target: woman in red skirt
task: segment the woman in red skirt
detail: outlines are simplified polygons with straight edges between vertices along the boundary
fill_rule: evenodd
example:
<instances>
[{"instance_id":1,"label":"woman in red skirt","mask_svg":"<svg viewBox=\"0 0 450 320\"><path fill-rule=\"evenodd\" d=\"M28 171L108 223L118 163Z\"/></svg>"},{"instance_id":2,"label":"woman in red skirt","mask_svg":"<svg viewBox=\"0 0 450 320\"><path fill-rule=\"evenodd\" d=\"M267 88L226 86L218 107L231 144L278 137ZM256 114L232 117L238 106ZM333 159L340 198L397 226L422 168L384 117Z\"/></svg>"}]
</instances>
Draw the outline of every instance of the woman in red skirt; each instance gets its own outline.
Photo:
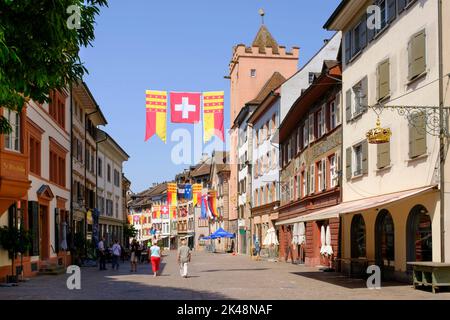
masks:
<instances>
[{"instance_id":1,"label":"woman in red skirt","mask_svg":"<svg viewBox=\"0 0 450 320\"><path fill-rule=\"evenodd\" d=\"M161 260L160 247L158 246L156 241L153 241L152 245L150 249L150 256L152 267L154 273L154 277L156 277L159 270L160 260Z\"/></svg>"}]
</instances>

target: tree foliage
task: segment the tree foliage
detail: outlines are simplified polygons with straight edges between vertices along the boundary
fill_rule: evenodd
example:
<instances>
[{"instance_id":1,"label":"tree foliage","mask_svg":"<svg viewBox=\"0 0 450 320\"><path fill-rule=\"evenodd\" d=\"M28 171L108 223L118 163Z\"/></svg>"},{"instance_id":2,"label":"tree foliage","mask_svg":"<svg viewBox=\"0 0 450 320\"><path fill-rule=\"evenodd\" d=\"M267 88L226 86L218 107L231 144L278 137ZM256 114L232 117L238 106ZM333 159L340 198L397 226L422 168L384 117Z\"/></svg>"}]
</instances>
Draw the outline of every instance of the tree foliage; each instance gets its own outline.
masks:
<instances>
[{"instance_id":1,"label":"tree foliage","mask_svg":"<svg viewBox=\"0 0 450 320\"><path fill-rule=\"evenodd\" d=\"M91 45L94 38L94 31L95 19L103 6L107 6L107 0L0 0L0 106L19 111L29 99L42 103L49 102L49 91L54 90L60 90L68 84L81 79L87 71L79 56L79 48ZM79 14L80 28L68 28L68 20L73 17L74 12L67 9L75 5L80 9ZM3 117L0 121L0 133L7 133L11 128Z\"/></svg>"},{"instance_id":2,"label":"tree foliage","mask_svg":"<svg viewBox=\"0 0 450 320\"><path fill-rule=\"evenodd\" d=\"M132 238L136 237L137 233L137 231L134 227L134 226L127 223L128 224L124 224L123 231L124 236L127 238Z\"/></svg>"}]
</instances>

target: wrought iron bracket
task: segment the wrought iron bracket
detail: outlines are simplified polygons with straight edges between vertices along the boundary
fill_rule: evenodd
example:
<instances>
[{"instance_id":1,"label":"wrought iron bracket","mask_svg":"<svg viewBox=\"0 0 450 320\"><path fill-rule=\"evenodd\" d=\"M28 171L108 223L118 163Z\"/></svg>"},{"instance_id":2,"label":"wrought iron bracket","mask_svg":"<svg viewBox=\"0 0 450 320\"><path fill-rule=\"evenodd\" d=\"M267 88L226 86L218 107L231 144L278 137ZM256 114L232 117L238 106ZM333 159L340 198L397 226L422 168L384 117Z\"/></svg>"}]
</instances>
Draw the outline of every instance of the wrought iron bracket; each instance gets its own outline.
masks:
<instances>
[{"instance_id":1,"label":"wrought iron bracket","mask_svg":"<svg viewBox=\"0 0 450 320\"><path fill-rule=\"evenodd\" d=\"M379 103L373 106L368 106L379 116L387 110L393 112L397 112L400 116L404 116L408 121L409 124L419 130L423 130L430 135L440 137L442 134L444 138L450 138L448 118L450 114L450 107L444 107L444 127L440 128L440 107L436 106L388 106Z\"/></svg>"}]
</instances>

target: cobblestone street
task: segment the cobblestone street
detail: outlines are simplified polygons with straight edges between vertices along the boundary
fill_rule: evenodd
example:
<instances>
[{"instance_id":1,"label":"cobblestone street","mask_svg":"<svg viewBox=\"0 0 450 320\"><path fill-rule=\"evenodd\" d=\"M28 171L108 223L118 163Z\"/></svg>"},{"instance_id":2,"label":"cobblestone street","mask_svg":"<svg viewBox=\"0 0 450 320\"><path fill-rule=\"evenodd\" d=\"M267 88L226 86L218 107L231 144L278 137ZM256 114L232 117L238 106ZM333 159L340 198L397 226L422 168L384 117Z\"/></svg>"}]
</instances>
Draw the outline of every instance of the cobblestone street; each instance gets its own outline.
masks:
<instances>
[{"instance_id":1,"label":"cobblestone street","mask_svg":"<svg viewBox=\"0 0 450 320\"><path fill-rule=\"evenodd\" d=\"M435 295L429 292L413 289L410 285L394 284L383 284L382 290L370 290L365 287L365 280L349 279L339 274L322 272L315 269L281 262L252 261L248 257L195 252L189 269L190 277L186 279L180 277L175 259L175 254L172 252L162 260L162 276L155 278L151 275L151 268L149 264L138 265L138 272L131 274L128 262L121 265L119 271L111 270L110 265L107 271L100 271L95 268L82 268L81 279L81 290L68 290L66 286L67 275L51 276L38 276L16 287L0 287L0 299L11 299L15 300L38 299L52 300L63 299L165 299L290 299L385 299L389 300L402 299L450 299L450 293L446 292Z\"/></svg>"}]
</instances>

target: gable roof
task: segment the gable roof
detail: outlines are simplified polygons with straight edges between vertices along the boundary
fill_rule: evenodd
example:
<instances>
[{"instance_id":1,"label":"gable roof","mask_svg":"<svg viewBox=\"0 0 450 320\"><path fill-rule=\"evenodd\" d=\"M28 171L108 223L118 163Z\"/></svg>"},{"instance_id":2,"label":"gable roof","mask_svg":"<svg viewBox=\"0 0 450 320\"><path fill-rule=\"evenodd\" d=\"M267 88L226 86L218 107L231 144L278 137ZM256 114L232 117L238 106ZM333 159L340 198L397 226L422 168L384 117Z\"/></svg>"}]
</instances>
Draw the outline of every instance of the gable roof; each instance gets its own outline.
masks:
<instances>
[{"instance_id":1,"label":"gable roof","mask_svg":"<svg viewBox=\"0 0 450 320\"><path fill-rule=\"evenodd\" d=\"M277 71L272 74L272 76L267 81L262 88L256 97L252 100L247 103L248 104L258 104L262 103L265 98L275 89L279 87L280 85L286 81L286 78L278 72Z\"/></svg>"}]
</instances>

